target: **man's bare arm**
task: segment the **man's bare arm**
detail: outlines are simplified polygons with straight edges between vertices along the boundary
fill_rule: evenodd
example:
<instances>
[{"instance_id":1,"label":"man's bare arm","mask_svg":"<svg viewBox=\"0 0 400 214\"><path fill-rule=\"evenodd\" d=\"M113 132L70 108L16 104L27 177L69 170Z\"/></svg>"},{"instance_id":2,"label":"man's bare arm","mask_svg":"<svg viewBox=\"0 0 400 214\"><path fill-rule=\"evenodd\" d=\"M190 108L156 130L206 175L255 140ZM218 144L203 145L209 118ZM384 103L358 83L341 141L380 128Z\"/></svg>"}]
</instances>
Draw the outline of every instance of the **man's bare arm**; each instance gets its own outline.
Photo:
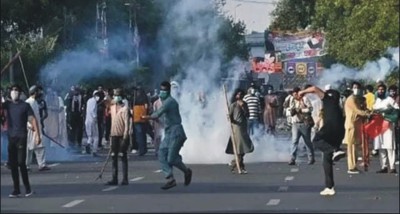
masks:
<instances>
[{"instance_id":1,"label":"man's bare arm","mask_svg":"<svg viewBox=\"0 0 400 214\"><path fill-rule=\"evenodd\" d=\"M313 87L310 87L299 92L299 95L302 96L309 93L313 93L317 95L320 99L324 99L323 98L325 94L324 91L319 88L315 86L311 86Z\"/></svg>"}]
</instances>

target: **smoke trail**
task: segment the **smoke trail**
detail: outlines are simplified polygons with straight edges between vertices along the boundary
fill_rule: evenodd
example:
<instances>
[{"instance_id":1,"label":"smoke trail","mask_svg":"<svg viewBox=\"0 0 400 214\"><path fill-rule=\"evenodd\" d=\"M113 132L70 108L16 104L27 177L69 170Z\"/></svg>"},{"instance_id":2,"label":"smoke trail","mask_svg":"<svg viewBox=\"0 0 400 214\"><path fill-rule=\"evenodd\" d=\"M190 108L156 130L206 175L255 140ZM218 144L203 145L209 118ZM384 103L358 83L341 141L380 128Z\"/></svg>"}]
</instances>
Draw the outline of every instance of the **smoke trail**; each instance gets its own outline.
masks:
<instances>
[{"instance_id":1,"label":"smoke trail","mask_svg":"<svg viewBox=\"0 0 400 214\"><path fill-rule=\"evenodd\" d=\"M165 23L160 33L159 43L161 48L163 66L169 66L178 55L181 60L184 74L174 78L179 84L180 95L178 99L184 126L188 139L182 149L184 161L190 163L227 163L233 156L224 154L230 133L230 127L226 115L226 103L220 79L221 68L223 67L223 46L218 40L218 31L222 25L220 17L208 12L213 10L213 1L186 1L182 0L174 4L173 8L169 8ZM257 135L253 136L253 142L255 146L255 152L246 156L246 162L259 161L287 161L289 153L289 143L277 141L271 137L261 136L264 131L259 130ZM235 58L229 64L231 77L236 80L243 70L243 62ZM206 102L202 103L198 100L199 93L204 93ZM237 84L229 88L230 93ZM228 93L228 99L232 96Z\"/></svg>"},{"instance_id":2,"label":"smoke trail","mask_svg":"<svg viewBox=\"0 0 400 214\"><path fill-rule=\"evenodd\" d=\"M329 84L335 87L338 87L338 81L345 79L364 80L368 81L369 80L375 81L380 80L384 80L386 76L390 74L396 67L399 67L399 47L394 48L388 48L387 53L392 58L383 57L375 61L371 61L366 63L360 71L356 69L347 67L341 64L335 64L331 66L331 68L325 70L319 82L319 86L323 87L324 85Z\"/></svg>"}]
</instances>

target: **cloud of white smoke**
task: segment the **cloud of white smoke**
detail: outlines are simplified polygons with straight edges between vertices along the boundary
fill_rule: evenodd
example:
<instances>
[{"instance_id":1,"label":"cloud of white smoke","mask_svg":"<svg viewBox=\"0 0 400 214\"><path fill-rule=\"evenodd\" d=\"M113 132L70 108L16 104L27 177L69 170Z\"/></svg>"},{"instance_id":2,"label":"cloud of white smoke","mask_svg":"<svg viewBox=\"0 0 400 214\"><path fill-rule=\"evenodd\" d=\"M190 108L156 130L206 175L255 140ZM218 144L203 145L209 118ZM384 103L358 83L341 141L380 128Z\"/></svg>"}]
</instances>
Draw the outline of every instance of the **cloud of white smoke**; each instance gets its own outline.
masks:
<instances>
[{"instance_id":1,"label":"cloud of white smoke","mask_svg":"<svg viewBox=\"0 0 400 214\"><path fill-rule=\"evenodd\" d=\"M359 70L345 66L341 64L335 64L331 66L331 68L324 70L323 74L319 82L319 86L322 87L327 84L330 84L334 87L338 87L338 81L345 79L362 80L371 81L384 80L386 76L390 74L397 67L399 67L399 47L393 48L392 47L387 49L387 54L392 57L383 57L378 60L374 61L367 62L363 67L363 68Z\"/></svg>"},{"instance_id":2,"label":"cloud of white smoke","mask_svg":"<svg viewBox=\"0 0 400 214\"><path fill-rule=\"evenodd\" d=\"M213 9L213 1L189 1L181 0L169 11L164 26L160 33L160 46L164 49L161 52L164 65L169 65L174 54L181 56L184 63L182 70L186 73L176 78L179 83L180 96L178 100L184 127L188 138L181 152L185 163L202 163L206 164L217 163L227 163L233 156L225 154L225 150L230 133L230 128L227 118L227 108L220 77L223 55L223 46L218 40L218 32L222 23L218 17L204 11ZM252 137L256 148L253 153L246 155L245 162L262 161L287 161L289 157L289 141L280 142L271 137L263 136L264 131L259 130L257 135ZM244 62L236 59L230 63L230 76L234 79L238 79L239 74L243 71ZM206 105L202 105L198 98L200 92L205 93ZM230 100L232 91L237 85L228 89L228 100Z\"/></svg>"}]
</instances>

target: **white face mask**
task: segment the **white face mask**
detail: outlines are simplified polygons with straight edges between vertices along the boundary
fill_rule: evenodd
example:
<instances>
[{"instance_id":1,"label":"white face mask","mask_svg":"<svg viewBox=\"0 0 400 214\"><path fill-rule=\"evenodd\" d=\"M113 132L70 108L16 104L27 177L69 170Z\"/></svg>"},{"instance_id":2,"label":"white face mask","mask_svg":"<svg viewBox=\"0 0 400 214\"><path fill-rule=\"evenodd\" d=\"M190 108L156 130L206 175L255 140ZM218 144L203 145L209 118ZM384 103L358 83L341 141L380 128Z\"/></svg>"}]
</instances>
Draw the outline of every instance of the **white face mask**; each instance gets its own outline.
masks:
<instances>
[{"instance_id":1,"label":"white face mask","mask_svg":"<svg viewBox=\"0 0 400 214\"><path fill-rule=\"evenodd\" d=\"M250 93L253 94L255 94L255 89L250 89Z\"/></svg>"},{"instance_id":2,"label":"white face mask","mask_svg":"<svg viewBox=\"0 0 400 214\"><path fill-rule=\"evenodd\" d=\"M272 90L268 90L267 93L270 94L272 93Z\"/></svg>"},{"instance_id":3,"label":"white face mask","mask_svg":"<svg viewBox=\"0 0 400 214\"><path fill-rule=\"evenodd\" d=\"M353 89L353 94L355 95L359 95L360 91L360 89Z\"/></svg>"},{"instance_id":4,"label":"white face mask","mask_svg":"<svg viewBox=\"0 0 400 214\"><path fill-rule=\"evenodd\" d=\"M18 100L19 96L19 92L17 91L11 91L10 94L12 100L14 101Z\"/></svg>"},{"instance_id":5,"label":"white face mask","mask_svg":"<svg viewBox=\"0 0 400 214\"><path fill-rule=\"evenodd\" d=\"M95 96L95 100L98 101L99 101L100 97L99 96Z\"/></svg>"}]
</instances>

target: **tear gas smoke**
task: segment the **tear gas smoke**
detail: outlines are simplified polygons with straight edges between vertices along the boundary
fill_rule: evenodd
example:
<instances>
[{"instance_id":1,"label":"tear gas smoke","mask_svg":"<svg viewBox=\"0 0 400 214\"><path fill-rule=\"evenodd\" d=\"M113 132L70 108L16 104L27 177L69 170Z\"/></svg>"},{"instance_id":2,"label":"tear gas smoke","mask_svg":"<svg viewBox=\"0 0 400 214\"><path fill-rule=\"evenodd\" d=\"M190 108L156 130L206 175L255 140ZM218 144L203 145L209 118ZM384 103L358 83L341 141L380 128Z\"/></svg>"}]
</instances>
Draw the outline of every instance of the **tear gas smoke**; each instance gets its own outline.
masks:
<instances>
[{"instance_id":1,"label":"tear gas smoke","mask_svg":"<svg viewBox=\"0 0 400 214\"><path fill-rule=\"evenodd\" d=\"M185 74L175 78L179 83L179 95L178 99L184 128L188 137L181 152L186 163L202 163L206 164L217 163L228 163L234 156L225 154L225 150L230 133L230 126L227 120L227 109L220 79L221 68L223 64L223 47L218 38L218 31L222 24L221 19L213 14L204 12L213 8L213 1L187 1L181 0L169 10L163 27L160 33L160 42L163 64L167 66L173 61L174 56L178 55L184 63L182 69ZM263 136L264 131L259 129L256 135L252 136L255 149L253 153L246 155L245 162L262 161L287 161L289 157L289 141L281 142L271 137ZM230 71L229 76L233 79L238 79L240 72L243 72L245 62L235 59L229 63ZM199 101L199 94L205 94L205 103ZM229 92L228 101L232 97ZM233 87L228 90L232 91Z\"/></svg>"},{"instance_id":2,"label":"tear gas smoke","mask_svg":"<svg viewBox=\"0 0 400 214\"><path fill-rule=\"evenodd\" d=\"M371 81L384 80L386 76L399 67L399 47L394 48L388 48L387 53L392 58L383 57L375 61L371 61L366 63L360 71L356 69L347 67L341 64L335 64L331 66L331 68L324 70L323 74L319 82L319 86L323 87L324 85L329 84L337 88L339 83L338 82L345 79L362 80Z\"/></svg>"}]
</instances>

